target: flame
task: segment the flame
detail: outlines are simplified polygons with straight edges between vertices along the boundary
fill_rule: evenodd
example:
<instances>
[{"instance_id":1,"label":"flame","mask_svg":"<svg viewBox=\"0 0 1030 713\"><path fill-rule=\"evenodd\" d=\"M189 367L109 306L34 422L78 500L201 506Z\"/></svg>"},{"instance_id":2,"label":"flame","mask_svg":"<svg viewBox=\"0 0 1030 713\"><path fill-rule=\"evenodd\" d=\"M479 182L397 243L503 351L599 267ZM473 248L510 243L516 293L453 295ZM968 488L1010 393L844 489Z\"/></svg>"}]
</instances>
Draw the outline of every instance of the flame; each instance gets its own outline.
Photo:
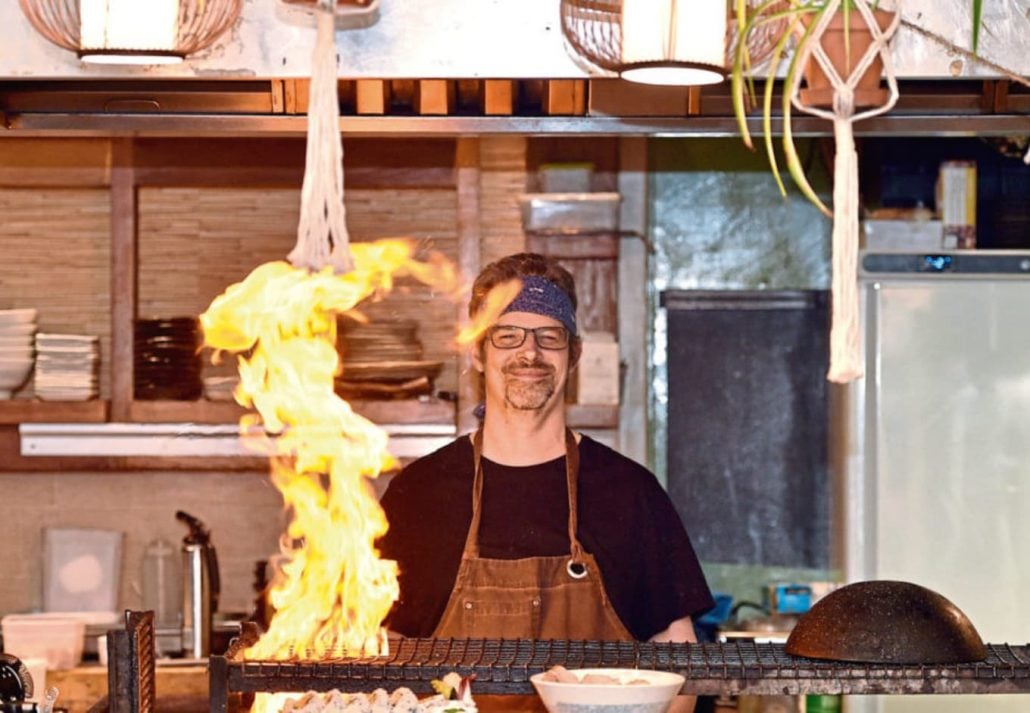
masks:
<instances>
[{"instance_id":1,"label":"flame","mask_svg":"<svg viewBox=\"0 0 1030 713\"><path fill-rule=\"evenodd\" d=\"M518 295L522 287L522 281L516 277L495 286L488 292L479 309L470 322L459 331L457 342L461 345L467 345L476 342L487 329L494 324L504 311Z\"/></svg>"},{"instance_id":2,"label":"flame","mask_svg":"<svg viewBox=\"0 0 1030 713\"><path fill-rule=\"evenodd\" d=\"M460 282L453 266L438 254L418 263L410 240L392 239L351 245L355 269L336 275L330 266L316 273L280 261L262 264L241 282L229 287L200 318L207 347L238 355L240 383L234 396L241 405L258 411L241 419L241 432L271 458L271 479L281 493L292 518L281 541L283 557L269 596L275 612L267 632L244 653L247 659L325 658L329 653L352 656L386 654L386 636L381 624L398 595L396 562L380 559L373 543L387 531L388 524L369 481L396 464L387 450L387 434L356 412L334 392L334 378L341 370L335 345L338 314L365 320L356 308L361 301L390 290L398 276L411 276L447 293L458 295Z\"/></svg>"}]
</instances>

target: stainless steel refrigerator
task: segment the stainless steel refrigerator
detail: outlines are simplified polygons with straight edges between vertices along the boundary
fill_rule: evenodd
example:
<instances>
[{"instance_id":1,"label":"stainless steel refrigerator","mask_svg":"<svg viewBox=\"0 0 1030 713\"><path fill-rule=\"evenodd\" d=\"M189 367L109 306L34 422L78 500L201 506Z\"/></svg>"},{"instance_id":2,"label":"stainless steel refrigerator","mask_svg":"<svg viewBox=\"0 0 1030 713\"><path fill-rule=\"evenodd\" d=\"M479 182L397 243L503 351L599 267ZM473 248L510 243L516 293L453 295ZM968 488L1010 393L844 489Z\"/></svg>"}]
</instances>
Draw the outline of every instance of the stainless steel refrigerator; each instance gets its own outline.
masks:
<instances>
[{"instance_id":1,"label":"stainless steel refrigerator","mask_svg":"<svg viewBox=\"0 0 1030 713\"><path fill-rule=\"evenodd\" d=\"M842 449L845 575L848 581L894 579L916 582L946 596L968 615L986 643L1030 642L1030 252L962 251L929 254L863 253L859 260L867 375L847 387ZM847 702L848 710L893 713L904 711L1028 711L1027 696L985 695L972 699L967 696L854 697Z\"/></svg>"}]
</instances>

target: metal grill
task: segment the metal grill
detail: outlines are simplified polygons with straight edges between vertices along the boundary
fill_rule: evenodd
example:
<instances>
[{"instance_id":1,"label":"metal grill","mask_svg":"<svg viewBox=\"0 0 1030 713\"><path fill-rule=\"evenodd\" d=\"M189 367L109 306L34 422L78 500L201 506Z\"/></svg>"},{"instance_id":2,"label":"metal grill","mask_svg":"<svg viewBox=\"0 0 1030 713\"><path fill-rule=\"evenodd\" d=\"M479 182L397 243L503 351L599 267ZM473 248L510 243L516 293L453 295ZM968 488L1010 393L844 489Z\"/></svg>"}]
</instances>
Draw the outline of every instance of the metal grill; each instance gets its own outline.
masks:
<instances>
[{"instance_id":1,"label":"metal grill","mask_svg":"<svg viewBox=\"0 0 1030 713\"><path fill-rule=\"evenodd\" d=\"M357 692L405 686L420 694L432 692L430 682L454 671L464 676L475 674L474 695L535 694L529 677L559 664L569 668L622 667L678 672L687 678L683 692L703 695L726 694L885 694L1030 693L1030 645L988 644L989 657L983 662L958 664L894 665L819 661L785 654L782 644L761 644L745 641L717 644L494 639L404 639L394 642L389 656L364 658L326 657L314 662L300 657L285 661L243 661L240 653L253 641L245 634L224 657L211 657L211 712L227 712L230 693L328 691L334 689Z\"/></svg>"}]
</instances>

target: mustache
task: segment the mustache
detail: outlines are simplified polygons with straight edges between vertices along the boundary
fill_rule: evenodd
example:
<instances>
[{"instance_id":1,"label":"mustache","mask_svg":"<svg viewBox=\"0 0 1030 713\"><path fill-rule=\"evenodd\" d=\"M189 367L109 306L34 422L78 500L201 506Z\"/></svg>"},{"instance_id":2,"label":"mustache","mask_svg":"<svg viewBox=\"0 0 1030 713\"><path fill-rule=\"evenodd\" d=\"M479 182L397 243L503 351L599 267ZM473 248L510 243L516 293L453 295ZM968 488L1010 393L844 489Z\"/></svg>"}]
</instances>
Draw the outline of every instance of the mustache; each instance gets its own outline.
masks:
<instances>
[{"instance_id":1,"label":"mustache","mask_svg":"<svg viewBox=\"0 0 1030 713\"><path fill-rule=\"evenodd\" d=\"M555 369L552 365L541 359L525 359L517 356L514 360L505 364L502 368L502 373L509 373L516 369L530 368L537 369L544 369L553 374Z\"/></svg>"}]
</instances>

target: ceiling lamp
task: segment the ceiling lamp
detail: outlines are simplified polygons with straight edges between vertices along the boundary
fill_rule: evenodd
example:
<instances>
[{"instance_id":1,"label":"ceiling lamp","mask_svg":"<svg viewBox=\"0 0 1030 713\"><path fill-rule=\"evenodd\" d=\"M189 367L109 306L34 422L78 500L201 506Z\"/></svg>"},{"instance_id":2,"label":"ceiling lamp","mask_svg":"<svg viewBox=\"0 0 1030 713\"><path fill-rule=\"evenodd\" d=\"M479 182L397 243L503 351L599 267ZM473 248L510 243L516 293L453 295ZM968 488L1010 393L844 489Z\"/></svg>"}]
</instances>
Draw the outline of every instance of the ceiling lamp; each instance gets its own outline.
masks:
<instances>
[{"instance_id":1,"label":"ceiling lamp","mask_svg":"<svg viewBox=\"0 0 1030 713\"><path fill-rule=\"evenodd\" d=\"M727 6L725 0L561 0L562 33L575 53L596 67L618 73L621 78L635 82L665 85L697 85L718 83L726 77Z\"/></svg>"},{"instance_id":2,"label":"ceiling lamp","mask_svg":"<svg viewBox=\"0 0 1030 713\"><path fill-rule=\"evenodd\" d=\"M44 38L62 48L75 52L83 62L114 64L168 64L180 62L187 56L206 48L235 23L241 11L243 0L18 0L23 12L32 25Z\"/></svg>"}]
</instances>

